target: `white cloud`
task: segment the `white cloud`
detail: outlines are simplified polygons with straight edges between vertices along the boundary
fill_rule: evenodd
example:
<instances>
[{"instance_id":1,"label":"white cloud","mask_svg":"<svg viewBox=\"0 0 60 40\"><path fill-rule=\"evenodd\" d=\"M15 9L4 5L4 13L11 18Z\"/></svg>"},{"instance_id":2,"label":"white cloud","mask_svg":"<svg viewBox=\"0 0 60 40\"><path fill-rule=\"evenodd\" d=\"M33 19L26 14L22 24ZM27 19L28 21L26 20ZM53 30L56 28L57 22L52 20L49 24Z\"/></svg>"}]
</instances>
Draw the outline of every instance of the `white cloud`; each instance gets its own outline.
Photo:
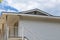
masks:
<instances>
[{"instance_id":1,"label":"white cloud","mask_svg":"<svg viewBox=\"0 0 60 40\"><path fill-rule=\"evenodd\" d=\"M7 4L13 4L13 0L5 0L9 3Z\"/></svg>"},{"instance_id":2,"label":"white cloud","mask_svg":"<svg viewBox=\"0 0 60 40\"><path fill-rule=\"evenodd\" d=\"M10 5L16 8L16 9L21 10L26 9L27 5L26 7L26 4L21 3L18 3Z\"/></svg>"},{"instance_id":3,"label":"white cloud","mask_svg":"<svg viewBox=\"0 0 60 40\"><path fill-rule=\"evenodd\" d=\"M5 11L7 10L0 9L0 12Z\"/></svg>"},{"instance_id":4,"label":"white cloud","mask_svg":"<svg viewBox=\"0 0 60 40\"><path fill-rule=\"evenodd\" d=\"M35 2L33 4L33 1L30 1L26 3L12 3L12 5L10 4L8 4L18 9L19 10L25 10L23 11L28 10L34 8L38 8L39 7L39 3Z\"/></svg>"},{"instance_id":5,"label":"white cloud","mask_svg":"<svg viewBox=\"0 0 60 40\"><path fill-rule=\"evenodd\" d=\"M48 8L52 8L55 7L58 2L60 2L59 0L24 0L24 1L23 0L8 0L9 5L14 6L16 8L19 9L19 10L22 9L22 10L28 10L28 9L32 9L32 8L47 8L48 7ZM25 1L25 2L24 2Z\"/></svg>"},{"instance_id":6,"label":"white cloud","mask_svg":"<svg viewBox=\"0 0 60 40\"><path fill-rule=\"evenodd\" d=\"M37 2L29 1L27 5L26 4L27 8L28 9L38 8L39 7L39 3Z\"/></svg>"},{"instance_id":7,"label":"white cloud","mask_svg":"<svg viewBox=\"0 0 60 40\"><path fill-rule=\"evenodd\" d=\"M58 5L60 5L60 0L7 0L9 4L10 5L14 7L20 11L21 10L27 10L35 8L43 9L41 10L49 9L49 10L54 8ZM58 9L60 9L59 7Z\"/></svg>"}]
</instances>

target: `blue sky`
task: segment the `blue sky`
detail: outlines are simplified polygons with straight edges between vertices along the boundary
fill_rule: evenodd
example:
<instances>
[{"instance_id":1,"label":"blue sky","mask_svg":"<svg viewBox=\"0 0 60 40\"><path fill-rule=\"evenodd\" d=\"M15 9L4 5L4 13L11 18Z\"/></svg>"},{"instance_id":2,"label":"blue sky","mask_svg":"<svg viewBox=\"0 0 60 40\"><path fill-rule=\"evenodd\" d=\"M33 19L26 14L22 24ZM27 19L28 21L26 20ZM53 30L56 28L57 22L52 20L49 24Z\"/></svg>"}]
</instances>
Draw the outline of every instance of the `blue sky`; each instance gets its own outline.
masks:
<instances>
[{"instance_id":1,"label":"blue sky","mask_svg":"<svg viewBox=\"0 0 60 40\"><path fill-rule=\"evenodd\" d=\"M12 6L10 6L6 0L3 0L0 4L0 14L1 16L2 12L18 12L18 10Z\"/></svg>"},{"instance_id":2,"label":"blue sky","mask_svg":"<svg viewBox=\"0 0 60 40\"><path fill-rule=\"evenodd\" d=\"M24 11L36 8L40 9L53 15L60 16L60 0L5 0L8 4L9 5L15 8L21 12L22 11Z\"/></svg>"}]
</instances>

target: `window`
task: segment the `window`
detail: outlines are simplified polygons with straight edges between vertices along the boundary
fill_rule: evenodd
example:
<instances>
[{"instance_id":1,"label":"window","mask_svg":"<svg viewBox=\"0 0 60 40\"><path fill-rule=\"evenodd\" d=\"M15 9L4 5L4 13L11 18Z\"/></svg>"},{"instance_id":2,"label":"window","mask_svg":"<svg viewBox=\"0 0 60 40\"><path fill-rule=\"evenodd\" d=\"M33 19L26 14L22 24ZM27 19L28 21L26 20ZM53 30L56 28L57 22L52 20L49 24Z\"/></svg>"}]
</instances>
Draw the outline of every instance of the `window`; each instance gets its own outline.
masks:
<instances>
[{"instance_id":1,"label":"window","mask_svg":"<svg viewBox=\"0 0 60 40\"><path fill-rule=\"evenodd\" d=\"M18 23L15 23L13 27L12 25L9 29L9 37L18 37Z\"/></svg>"},{"instance_id":2,"label":"window","mask_svg":"<svg viewBox=\"0 0 60 40\"><path fill-rule=\"evenodd\" d=\"M18 26L16 26L18 25L14 26L14 37L18 37Z\"/></svg>"}]
</instances>

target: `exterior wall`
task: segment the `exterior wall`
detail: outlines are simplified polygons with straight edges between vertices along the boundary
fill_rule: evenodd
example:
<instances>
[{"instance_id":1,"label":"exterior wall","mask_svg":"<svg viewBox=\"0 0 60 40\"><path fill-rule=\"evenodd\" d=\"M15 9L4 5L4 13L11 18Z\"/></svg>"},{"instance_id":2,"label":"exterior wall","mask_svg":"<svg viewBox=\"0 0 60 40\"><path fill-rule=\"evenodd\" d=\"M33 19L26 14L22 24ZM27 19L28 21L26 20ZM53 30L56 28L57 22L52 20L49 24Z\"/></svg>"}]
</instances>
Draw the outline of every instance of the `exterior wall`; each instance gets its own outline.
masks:
<instances>
[{"instance_id":1,"label":"exterior wall","mask_svg":"<svg viewBox=\"0 0 60 40\"><path fill-rule=\"evenodd\" d=\"M8 22L9 30L9 37L17 37L17 36L18 32L17 34L18 30L18 26L19 16L15 15L8 15L7 22Z\"/></svg>"},{"instance_id":2,"label":"exterior wall","mask_svg":"<svg viewBox=\"0 0 60 40\"><path fill-rule=\"evenodd\" d=\"M41 21L39 18L39 22L37 18L31 18L29 17L25 18L27 17L22 17L22 18L19 22L19 31L18 29L19 33L18 31L19 36L23 36L21 35L22 33L22 26L24 28L23 31L23 35L29 39L30 40L60 40L60 23L56 22L45 21Z\"/></svg>"},{"instance_id":3,"label":"exterior wall","mask_svg":"<svg viewBox=\"0 0 60 40\"><path fill-rule=\"evenodd\" d=\"M1 16L0 19L0 40L3 40L4 36L4 32L5 30L4 29L6 21L6 15L5 14Z\"/></svg>"}]
</instances>

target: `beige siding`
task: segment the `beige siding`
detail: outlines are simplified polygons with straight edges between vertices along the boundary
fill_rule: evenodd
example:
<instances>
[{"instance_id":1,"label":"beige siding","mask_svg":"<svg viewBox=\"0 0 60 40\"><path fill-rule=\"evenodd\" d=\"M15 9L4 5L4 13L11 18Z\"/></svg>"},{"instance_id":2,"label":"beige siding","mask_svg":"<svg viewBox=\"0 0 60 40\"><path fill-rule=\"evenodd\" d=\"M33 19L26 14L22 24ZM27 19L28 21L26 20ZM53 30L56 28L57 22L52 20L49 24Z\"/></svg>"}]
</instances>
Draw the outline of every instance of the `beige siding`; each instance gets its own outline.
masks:
<instances>
[{"instance_id":1,"label":"beige siding","mask_svg":"<svg viewBox=\"0 0 60 40\"><path fill-rule=\"evenodd\" d=\"M1 16L0 19L0 40L3 40L4 34L5 33L4 30L5 25L6 21L6 15L5 14Z\"/></svg>"}]
</instances>

